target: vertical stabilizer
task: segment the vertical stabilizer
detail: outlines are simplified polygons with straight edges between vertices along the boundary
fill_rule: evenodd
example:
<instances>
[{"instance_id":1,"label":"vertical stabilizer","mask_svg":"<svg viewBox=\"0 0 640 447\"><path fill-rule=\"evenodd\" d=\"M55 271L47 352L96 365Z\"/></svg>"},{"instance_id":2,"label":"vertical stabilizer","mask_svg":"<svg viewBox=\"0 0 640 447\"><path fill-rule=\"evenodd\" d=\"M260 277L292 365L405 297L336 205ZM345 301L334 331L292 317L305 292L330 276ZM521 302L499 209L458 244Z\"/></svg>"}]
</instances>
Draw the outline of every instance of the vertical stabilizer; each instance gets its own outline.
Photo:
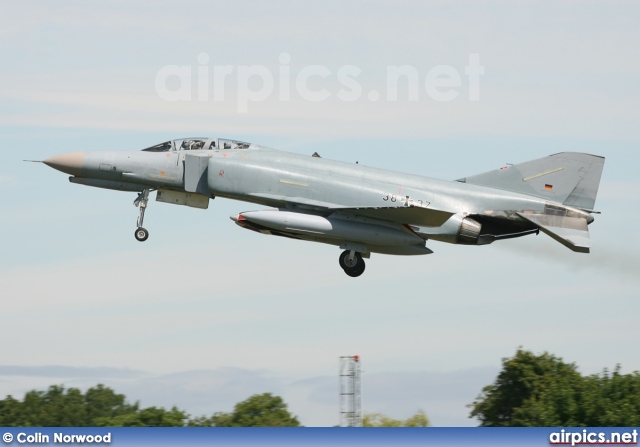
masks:
<instances>
[{"instance_id":1,"label":"vertical stabilizer","mask_svg":"<svg viewBox=\"0 0 640 447\"><path fill-rule=\"evenodd\" d=\"M504 167L500 169L468 177L457 181L504 190L537 196L580 209L593 210L604 164L604 157L582 153L570 152L563 152L535 160Z\"/></svg>"}]
</instances>

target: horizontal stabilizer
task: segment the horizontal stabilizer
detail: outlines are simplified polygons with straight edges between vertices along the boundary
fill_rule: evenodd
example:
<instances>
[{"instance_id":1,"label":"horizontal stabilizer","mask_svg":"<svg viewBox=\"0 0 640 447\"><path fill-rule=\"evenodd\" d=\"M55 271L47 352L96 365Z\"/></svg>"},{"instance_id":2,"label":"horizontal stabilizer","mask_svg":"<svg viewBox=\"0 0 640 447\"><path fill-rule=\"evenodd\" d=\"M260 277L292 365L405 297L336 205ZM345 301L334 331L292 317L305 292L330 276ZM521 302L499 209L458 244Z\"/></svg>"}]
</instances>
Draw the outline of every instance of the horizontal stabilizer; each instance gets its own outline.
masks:
<instances>
[{"instance_id":1,"label":"horizontal stabilizer","mask_svg":"<svg viewBox=\"0 0 640 447\"><path fill-rule=\"evenodd\" d=\"M540 214L516 213L522 218L536 225L540 230L546 234L575 252L586 253L590 253L590 239L586 218L559 216Z\"/></svg>"}]
</instances>

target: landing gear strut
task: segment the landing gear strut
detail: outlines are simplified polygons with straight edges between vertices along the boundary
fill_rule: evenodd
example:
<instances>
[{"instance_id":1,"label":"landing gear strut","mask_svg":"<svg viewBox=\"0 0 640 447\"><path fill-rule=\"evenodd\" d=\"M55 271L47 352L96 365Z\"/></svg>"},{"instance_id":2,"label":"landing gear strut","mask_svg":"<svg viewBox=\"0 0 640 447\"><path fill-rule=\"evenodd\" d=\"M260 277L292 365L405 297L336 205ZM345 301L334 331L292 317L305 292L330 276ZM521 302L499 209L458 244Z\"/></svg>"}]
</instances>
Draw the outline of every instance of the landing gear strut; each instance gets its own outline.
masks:
<instances>
[{"instance_id":1,"label":"landing gear strut","mask_svg":"<svg viewBox=\"0 0 640 447\"><path fill-rule=\"evenodd\" d=\"M139 207L139 216L137 222L137 228L134 234L136 239L141 242L143 242L147 240L149 236L149 231L142 227L144 219L144 216L148 201L148 197L151 190L149 189L144 189L138 196L134 202L134 206Z\"/></svg>"},{"instance_id":2,"label":"landing gear strut","mask_svg":"<svg viewBox=\"0 0 640 447\"><path fill-rule=\"evenodd\" d=\"M339 263L347 275L351 277L357 277L361 275L365 270L365 263L362 258L361 254L353 250L346 250L339 256Z\"/></svg>"}]
</instances>

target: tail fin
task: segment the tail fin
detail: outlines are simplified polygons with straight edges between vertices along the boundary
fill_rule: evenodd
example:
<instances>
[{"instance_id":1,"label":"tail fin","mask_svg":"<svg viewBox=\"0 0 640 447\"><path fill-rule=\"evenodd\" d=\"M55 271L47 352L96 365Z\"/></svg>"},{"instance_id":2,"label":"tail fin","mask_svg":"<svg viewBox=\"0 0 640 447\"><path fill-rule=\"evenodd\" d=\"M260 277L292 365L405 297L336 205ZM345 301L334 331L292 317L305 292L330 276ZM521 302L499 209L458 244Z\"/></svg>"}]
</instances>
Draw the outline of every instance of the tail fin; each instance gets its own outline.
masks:
<instances>
[{"instance_id":1,"label":"tail fin","mask_svg":"<svg viewBox=\"0 0 640 447\"><path fill-rule=\"evenodd\" d=\"M604 164L604 157L582 153L570 152L563 152L535 160L504 167L500 169L468 177L457 181L488 187L527 194L549 199L562 204L589 211L593 210Z\"/></svg>"}]
</instances>

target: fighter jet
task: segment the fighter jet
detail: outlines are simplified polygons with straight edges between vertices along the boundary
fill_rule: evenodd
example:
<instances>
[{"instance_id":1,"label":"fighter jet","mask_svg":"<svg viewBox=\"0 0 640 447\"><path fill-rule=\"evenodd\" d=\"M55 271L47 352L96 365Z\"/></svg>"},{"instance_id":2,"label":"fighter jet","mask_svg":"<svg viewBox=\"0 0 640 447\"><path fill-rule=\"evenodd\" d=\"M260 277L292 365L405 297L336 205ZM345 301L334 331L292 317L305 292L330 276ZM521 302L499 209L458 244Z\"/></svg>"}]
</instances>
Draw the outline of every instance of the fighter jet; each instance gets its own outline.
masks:
<instances>
[{"instance_id":1,"label":"fighter jet","mask_svg":"<svg viewBox=\"0 0 640 447\"><path fill-rule=\"evenodd\" d=\"M603 157L583 153L565 152L452 181L440 180L322 158L316 153L309 155L284 152L259 145L221 138L188 138L165 142L139 151L75 152L54 156L43 161L46 165L68 174L72 183L108 189L139 193L133 204L140 208L135 236L138 241L146 241L149 235L143 224L150 193L156 191L156 201L206 209L211 198L220 197L254 203L268 208L238 213L230 218L240 227L261 233L338 246L343 251L339 257L339 265L351 278L360 276L371 253L394 255L424 255L433 253L425 244L431 240L464 245L485 245L496 241L543 232L575 252L588 253L590 248L588 226L593 220L594 206L604 164Z\"/></svg>"}]
</instances>

